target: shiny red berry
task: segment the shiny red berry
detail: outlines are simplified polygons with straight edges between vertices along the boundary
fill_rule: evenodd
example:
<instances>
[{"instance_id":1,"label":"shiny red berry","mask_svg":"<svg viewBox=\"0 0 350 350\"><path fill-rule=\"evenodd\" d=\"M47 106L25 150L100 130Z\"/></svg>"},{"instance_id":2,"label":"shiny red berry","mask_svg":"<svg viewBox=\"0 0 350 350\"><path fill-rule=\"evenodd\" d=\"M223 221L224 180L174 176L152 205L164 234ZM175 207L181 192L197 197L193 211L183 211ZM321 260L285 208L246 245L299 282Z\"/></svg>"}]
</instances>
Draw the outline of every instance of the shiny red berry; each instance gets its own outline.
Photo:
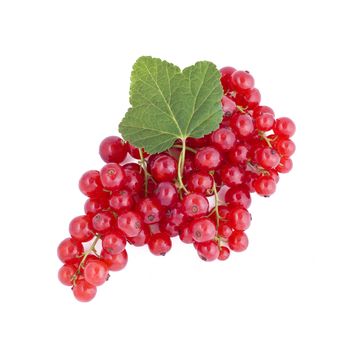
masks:
<instances>
[{"instance_id":1,"label":"shiny red berry","mask_svg":"<svg viewBox=\"0 0 350 350\"><path fill-rule=\"evenodd\" d=\"M72 237L76 240L80 242L86 242L92 239L94 235L93 231L92 230L92 224L91 219L89 216L85 215L83 216L79 216L75 218L70 222L69 227L69 232Z\"/></svg>"},{"instance_id":2,"label":"shiny red berry","mask_svg":"<svg viewBox=\"0 0 350 350\"><path fill-rule=\"evenodd\" d=\"M267 175L260 175L254 182L254 187L257 193L260 195L267 197L271 195L275 192L276 188L276 183L272 177Z\"/></svg>"},{"instance_id":3,"label":"shiny red berry","mask_svg":"<svg viewBox=\"0 0 350 350\"><path fill-rule=\"evenodd\" d=\"M113 162L115 163L119 163L123 161L126 157L128 148L127 145L124 140L116 136L109 136L102 141L100 145L99 152L102 159L107 163Z\"/></svg>"},{"instance_id":4,"label":"shiny red berry","mask_svg":"<svg viewBox=\"0 0 350 350\"><path fill-rule=\"evenodd\" d=\"M228 244L230 249L236 252L241 252L245 250L248 246L249 243L247 235L242 231L234 231L232 235L230 236L228 240Z\"/></svg>"},{"instance_id":5,"label":"shiny red berry","mask_svg":"<svg viewBox=\"0 0 350 350\"><path fill-rule=\"evenodd\" d=\"M160 222L161 219L163 215L163 210L157 198L144 198L139 202L138 206L138 210L145 224L152 224Z\"/></svg>"},{"instance_id":6,"label":"shiny red berry","mask_svg":"<svg viewBox=\"0 0 350 350\"><path fill-rule=\"evenodd\" d=\"M124 171L122 167L115 163L108 163L101 169L100 174L101 182L104 188L111 190L117 190L121 188L124 183L125 179L125 175Z\"/></svg>"},{"instance_id":7,"label":"shiny red berry","mask_svg":"<svg viewBox=\"0 0 350 350\"><path fill-rule=\"evenodd\" d=\"M59 245L57 249L57 253L58 257L63 263L67 263L70 264L78 262L84 250L83 245L79 242L71 238L65 238Z\"/></svg>"},{"instance_id":8,"label":"shiny red berry","mask_svg":"<svg viewBox=\"0 0 350 350\"><path fill-rule=\"evenodd\" d=\"M215 260L219 257L220 251L218 245L213 241L205 241L207 242L199 243L197 245L197 251L200 258L205 261L211 261Z\"/></svg>"},{"instance_id":9,"label":"shiny red berry","mask_svg":"<svg viewBox=\"0 0 350 350\"><path fill-rule=\"evenodd\" d=\"M195 165L201 170L206 171L213 170L217 169L220 165L222 161L222 157L220 153L216 148L212 147L204 147L196 153L195 158Z\"/></svg>"},{"instance_id":10,"label":"shiny red berry","mask_svg":"<svg viewBox=\"0 0 350 350\"><path fill-rule=\"evenodd\" d=\"M142 228L142 220L141 215L133 211L129 211L127 212L122 214L118 216L117 221L118 228L123 232L124 232L127 237L132 237L136 236L141 232Z\"/></svg>"},{"instance_id":11,"label":"shiny red berry","mask_svg":"<svg viewBox=\"0 0 350 350\"><path fill-rule=\"evenodd\" d=\"M242 231L248 229L250 225L251 220L251 216L247 209L239 207L235 207L230 210L229 219L233 229L236 230Z\"/></svg>"},{"instance_id":12,"label":"shiny red berry","mask_svg":"<svg viewBox=\"0 0 350 350\"><path fill-rule=\"evenodd\" d=\"M254 86L254 79L250 73L246 71L237 71L232 74L232 83L235 91L242 92L253 88Z\"/></svg>"},{"instance_id":13,"label":"shiny red berry","mask_svg":"<svg viewBox=\"0 0 350 350\"><path fill-rule=\"evenodd\" d=\"M154 160L150 168L151 175L152 175L154 179L158 182L165 181L173 181L177 174L177 163L175 159L168 155L158 155Z\"/></svg>"},{"instance_id":14,"label":"shiny red berry","mask_svg":"<svg viewBox=\"0 0 350 350\"><path fill-rule=\"evenodd\" d=\"M92 285L83 279L82 280L78 280L74 287L73 288L73 293L76 299L81 302L88 302L92 300L95 296L97 292L97 290L96 286Z\"/></svg>"},{"instance_id":15,"label":"shiny red berry","mask_svg":"<svg viewBox=\"0 0 350 350\"><path fill-rule=\"evenodd\" d=\"M107 265L110 271L119 271L123 269L127 264L128 260L128 255L126 250L123 250L121 253L113 255L108 253L106 250L102 249L101 253L101 257L103 260Z\"/></svg>"},{"instance_id":16,"label":"shiny red berry","mask_svg":"<svg viewBox=\"0 0 350 350\"><path fill-rule=\"evenodd\" d=\"M193 240L197 242L203 242L211 240L215 237L216 233L216 228L214 224L210 219L206 218L200 218L191 222L189 228L192 235Z\"/></svg>"},{"instance_id":17,"label":"shiny red berry","mask_svg":"<svg viewBox=\"0 0 350 350\"><path fill-rule=\"evenodd\" d=\"M148 247L152 254L159 256L159 255L163 255L163 256L171 249L172 245L171 240L168 234L161 232L151 235L151 236L148 242Z\"/></svg>"},{"instance_id":18,"label":"shiny red berry","mask_svg":"<svg viewBox=\"0 0 350 350\"><path fill-rule=\"evenodd\" d=\"M234 133L228 128L219 128L211 134L211 144L218 150L222 152L227 152L232 150L235 144L236 138Z\"/></svg>"},{"instance_id":19,"label":"shiny red berry","mask_svg":"<svg viewBox=\"0 0 350 350\"><path fill-rule=\"evenodd\" d=\"M294 123L291 119L286 117L284 117L276 119L276 121L273 129L275 134L281 136L287 137L289 138L293 136L295 132L296 128Z\"/></svg>"},{"instance_id":20,"label":"shiny red berry","mask_svg":"<svg viewBox=\"0 0 350 350\"><path fill-rule=\"evenodd\" d=\"M126 239L124 235L118 232L117 232L105 235L102 239L102 246L108 253L113 255L121 253L125 248L126 244Z\"/></svg>"},{"instance_id":21,"label":"shiny red berry","mask_svg":"<svg viewBox=\"0 0 350 350\"><path fill-rule=\"evenodd\" d=\"M185 215L186 215L191 218L198 217L205 215L208 213L209 205L208 199L204 196L200 194L194 193L188 194L190 195L185 196L182 202L183 207Z\"/></svg>"},{"instance_id":22,"label":"shiny red berry","mask_svg":"<svg viewBox=\"0 0 350 350\"><path fill-rule=\"evenodd\" d=\"M82 193L87 196L93 198L103 195L103 187L100 178L100 174L98 171L94 170L90 170L90 171L85 172L82 176L79 181L79 188Z\"/></svg>"}]
</instances>

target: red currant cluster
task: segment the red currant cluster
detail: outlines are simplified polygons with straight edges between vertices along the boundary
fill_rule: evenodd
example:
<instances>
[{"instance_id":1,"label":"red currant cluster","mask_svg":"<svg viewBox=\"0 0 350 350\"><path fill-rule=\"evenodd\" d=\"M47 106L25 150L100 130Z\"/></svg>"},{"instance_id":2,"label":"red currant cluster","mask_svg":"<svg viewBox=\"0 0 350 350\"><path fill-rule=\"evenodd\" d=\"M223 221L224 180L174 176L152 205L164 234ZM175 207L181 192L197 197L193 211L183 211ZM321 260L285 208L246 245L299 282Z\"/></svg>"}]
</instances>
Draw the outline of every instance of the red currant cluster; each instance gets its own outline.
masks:
<instances>
[{"instance_id":1,"label":"red currant cluster","mask_svg":"<svg viewBox=\"0 0 350 350\"><path fill-rule=\"evenodd\" d=\"M126 248L127 243L136 246L148 245L150 251L155 255L165 255L172 247L171 237L179 236L182 242L192 244L204 261L227 260L231 251L240 252L248 247L248 239L245 231L250 226L251 216L247 209L251 203L251 191L263 196L269 196L275 192L280 173L288 173L292 167L291 157L296 147L290 137L295 133L295 124L288 118L275 118L273 110L269 107L260 105L260 92L254 86L254 78L247 71L238 71L231 67L226 67L221 70L221 80L224 91L222 102L223 119L218 129L199 139L180 140L165 152L149 155L116 136L107 137L100 145L100 156L106 163L100 171L92 170L85 173L80 179L79 188L88 198L84 205L85 215L74 218L69 225L70 238L63 239L58 248L58 257L64 264L58 272L59 279L63 284L71 286L75 297L80 301L90 301L95 295L97 286L101 285L109 278L109 271L119 271L126 266L128 259Z\"/></svg>"}]
</instances>

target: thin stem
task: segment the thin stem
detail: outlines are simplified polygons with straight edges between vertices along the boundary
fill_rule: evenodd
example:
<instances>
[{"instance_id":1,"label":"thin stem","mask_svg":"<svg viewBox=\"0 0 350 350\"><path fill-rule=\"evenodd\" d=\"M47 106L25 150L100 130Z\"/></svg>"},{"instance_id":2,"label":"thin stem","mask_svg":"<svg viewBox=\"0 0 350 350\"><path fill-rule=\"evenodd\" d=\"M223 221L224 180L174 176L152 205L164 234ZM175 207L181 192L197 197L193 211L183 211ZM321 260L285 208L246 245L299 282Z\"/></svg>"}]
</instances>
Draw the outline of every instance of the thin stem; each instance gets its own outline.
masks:
<instances>
[{"instance_id":1,"label":"thin stem","mask_svg":"<svg viewBox=\"0 0 350 350\"><path fill-rule=\"evenodd\" d=\"M237 105L236 107L239 112L244 113L245 113L245 112L247 108L245 108L241 106Z\"/></svg>"},{"instance_id":2,"label":"thin stem","mask_svg":"<svg viewBox=\"0 0 350 350\"><path fill-rule=\"evenodd\" d=\"M182 178L183 174L183 170L185 161L186 149L186 139L182 139L182 146L181 151L178 162L178 177L179 191L184 190L185 193L188 193L188 191L183 183Z\"/></svg>"},{"instance_id":3,"label":"thin stem","mask_svg":"<svg viewBox=\"0 0 350 350\"><path fill-rule=\"evenodd\" d=\"M186 150L187 150L193 153L196 153L196 150L188 146L186 146ZM178 145L176 144L171 147L175 148L179 148L182 149L183 147L183 145Z\"/></svg>"},{"instance_id":4,"label":"thin stem","mask_svg":"<svg viewBox=\"0 0 350 350\"><path fill-rule=\"evenodd\" d=\"M219 198L216 186L216 183L213 175L212 174L213 182L213 186L212 191L214 195L215 204L214 211L216 215L216 228L218 229L220 221L220 216L218 206L219 208Z\"/></svg>"},{"instance_id":5,"label":"thin stem","mask_svg":"<svg viewBox=\"0 0 350 350\"><path fill-rule=\"evenodd\" d=\"M248 161L247 164L252 170L259 174L268 175L270 175L269 171L256 164L251 163L253 162Z\"/></svg>"},{"instance_id":6,"label":"thin stem","mask_svg":"<svg viewBox=\"0 0 350 350\"><path fill-rule=\"evenodd\" d=\"M148 192L148 174L146 162L144 158L142 149L140 148L139 147L140 160L140 164L144 172L145 177L145 181L144 185L145 189L145 196L147 196Z\"/></svg>"},{"instance_id":7,"label":"thin stem","mask_svg":"<svg viewBox=\"0 0 350 350\"><path fill-rule=\"evenodd\" d=\"M75 273L72 277L72 278L73 285L75 285L76 280L81 273L81 271L87 258L89 254L94 253L97 255L96 249L96 245L100 238L100 235L96 235L94 240L89 248L83 254L82 259L80 262L76 272Z\"/></svg>"},{"instance_id":8,"label":"thin stem","mask_svg":"<svg viewBox=\"0 0 350 350\"><path fill-rule=\"evenodd\" d=\"M269 139L264 132L260 131L259 130L259 135L261 139L265 141L270 148L272 148L271 140L273 142L274 140Z\"/></svg>"}]
</instances>

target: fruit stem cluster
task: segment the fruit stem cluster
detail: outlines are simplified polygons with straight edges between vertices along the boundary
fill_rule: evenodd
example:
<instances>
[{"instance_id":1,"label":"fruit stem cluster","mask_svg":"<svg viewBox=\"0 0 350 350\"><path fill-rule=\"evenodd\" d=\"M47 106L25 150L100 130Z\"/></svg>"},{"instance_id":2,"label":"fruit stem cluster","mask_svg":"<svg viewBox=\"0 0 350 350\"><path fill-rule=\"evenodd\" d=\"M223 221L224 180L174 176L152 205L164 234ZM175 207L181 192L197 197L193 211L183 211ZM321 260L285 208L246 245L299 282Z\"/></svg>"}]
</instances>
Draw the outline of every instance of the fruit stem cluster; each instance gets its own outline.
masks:
<instances>
[{"instance_id":1,"label":"fruit stem cluster","mask_svg":"<svg viewBox=\"0 0 350 350\"><path fill-rule=\"evenodd\" d=\"M183 183L182 179L184 166L186 153L186 138L182 139L182 144L181 151L178 162L178 177L179 191L183 190L185 193L189 193L184 184Z\"/></svg>"},{"instance_id":2,"label":"fruit stem cluster","mask_svg":"<svg viewBox=\"0 0 350 350\"><path fill-rule=\"evenodd\" d=\"M96 255L97 255L96 246L101 236L97 234L91 245L88 249L84 251L83 255L76 272L75 273L72 277L72 281L73 285L74 286L78 277L81 273L82 268L83 270L84 264L89 254L90 255L92 253Z\"/></svg>"},{"instance_id":3,"label":"fruit stem cluster","mask_svg":"<svg viewBox=\"0 0 350 350\"><path fill-rule=\"evenodd\" d=\"M141 148L139 148L140 162L139 162L144 172L145 181L144 182L145 192L145 196L147 196L148 192L148 178L149 174L147 170L147 163L144 157L143 152Z\"/></svg>"}]
</instances>

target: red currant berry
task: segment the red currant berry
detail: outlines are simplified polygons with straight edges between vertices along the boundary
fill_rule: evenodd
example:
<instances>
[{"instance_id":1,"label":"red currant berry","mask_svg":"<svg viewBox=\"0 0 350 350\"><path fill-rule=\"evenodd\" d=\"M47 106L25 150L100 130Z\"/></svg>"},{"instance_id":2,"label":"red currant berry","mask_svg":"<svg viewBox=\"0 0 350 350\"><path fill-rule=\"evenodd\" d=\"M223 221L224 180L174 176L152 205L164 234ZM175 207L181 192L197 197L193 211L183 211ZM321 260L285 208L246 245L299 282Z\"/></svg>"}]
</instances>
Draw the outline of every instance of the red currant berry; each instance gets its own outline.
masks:
<instances>
[{"instance_id":1,"label":"red currant berry","mask_svg":"<svg viewBox=\"0 0 350 350\"><path fill-rule=\"evenodd\" d=\"M216 228L214 224L210 219L206 218L200 218L191 222L189 227L190 231L192 234L192 238L197 242L203 242L211 240L215 237L216 233Z\"/></svg>"},{"instance_id":2,"label":"red currant berry","mask_svg":"<svg viewBox=\"0 0 350 350\"><path fill-rule=\"evenodd\" d=\"M170 182L159 182L157 186L154 192L155 192L155 196L159 202L161 206L167 207L171 207L175 205L179 198L178 195L176 188L174 184Z\"/></svg>"},{"instance_id":3,"label":"red currant berry","mask_svg":"<svg viewBox=\"0 0 350 350\"><path fill-rule=\"evenodd\" d=\"M295 150L295 145L293 141L287 138L278 138L276 142L275 141L274 146L279 154L280 154L280 156L289 158L290 157L294 154Z\"/></svg>"},{"instance_id":4,"label":"red currant berry","mask_svg":"<svg viewBox=\"0 0 350 350\"><path fill-rule=\"evenodd\" d=\"M125 164L123 167L125 175L124 187L132 193L138 193L143 189L144 185L144 179L143 175L142 170L138 165L133 163L128 163L130 164Z\"/></svg>"},{"instance_id":5,"label":"red currant berry","mask_svg":"<svg viewBox=\"0 0 350 350\"><path fill-rule=\"evenodd\" d=\"M276 188L276 183L272 177L270 176L264 175L260 175L254 182L254 187L257 193L260 195L267 197L271 195L275 192Z\"/></svg>"},{"instance_id":6,"label":"red currant berry","mask_svg":"<svg viewBox=\"0 0 350 350\"><path fill-rule=\"evenodd\" d=\"M228 259L230 255L230 250L226 247L224 246L220 248L220 252L218 258L218 260L223 261Z\"/></svg>"},{"instance_id":7,"label":"red currant berry","mask_svg":"<svg viewBox=\"0 0 350 350\"><path fill-rule=\"evenodd\" d=\"M157 182L168 181L172 181L176 177L177 171L177 163L175 159L168 155L158 155L154 160L150 170L151 174L153 177Z\"/></svg>"},{"instance_id":8,"label":"red currant berry","mask_svg":"<svg viewBox=\"0 0 350 350\"><path fill-rule=\"evenodd\" d=\"M123 250L121 253L113 255L102 249L101 253L101 257L108 267L110 271L119 271L123 269L127 264L128 260L128 255L126 250Z\"/></svg>"},{"instance_id":9,"label":"red currant berry","mask_svg":"<svg viewBox=\"0 0 350 350\"><path fill-rule=\"evenodd\" d=\"M293 167L293 163L291 159L289 158L282 157L280 162L276 169L279 173L286 173L290 172Z\"/></svg>"},{"instance_id":10,"label":"red currant berry","mask_svg":"<svg viewBox=\"0 0 350 350\"><path fill-rule=\"evenodd\" d=\"M213 187L213 177L207 173L201 172L197 173L194 173L189 176L187 182L187 188L192 192L201 193L199 194L207 195L211 195L211 191Z\"/></svg>"},{"instance_id":11,"label":"red currant berry","mask_svg":"<svg viewBox=\"0 0 350 350\"><path fill-rule=\"evenodd\" d=\"M279 182L279 175L277 171L278 170L272 169L270 169L269 172L270 175L276 184Z\"/></svg>"},{"instance_id":12,"label":"red currant berry","mask_svg":"<svg viewBox=\"0 0 350 350\"><path fill-rule=\"evenodd\" d=\"M249 191L249 189L247 185L239 185L241 186L236 186L231 188L226 192L225 197L225 201L231 205L234 206L242 207L248 209L251 203L251 197Z\"/></svg>"},{"instance_id":13,"label":"red currant berry","mask_svg":"<svg viewBox=\"0 0 350 350\"><path fill-rule=\"evenodd\" d=\"M238 185L242 183L243 176L244 174L242 170L237 166L233 165L225 165L221 170L221 174L222 180L224 184L231 187L232 186Z\"/></svg>"},{"instance_id":14,"label":"red currant berry","mask_svg":"<svg viewBox=\"0 0 350 350\"><path fill-rule=\"evenodd\" d=\"M85 203L84 208L85 213L91 217L100 212L107 209L109 205L108 206L108 201L107 197L101 197L97 198L88 198Z\"/></svg>"},{"instance_id":15,"label":"red currant berry","mask_svg":"<svg viewBox=\"0 0 350 350\"><path fill-rule=\"evenodd\" d=\"M274 127L274 132L276 135L283 136L289 138L294 135L296 128L294 123L291 119L286 117L276 119Z\"/></svg>"},{"instance_id":16,"label":"red currant berry","mask_svg":"<svg viewBox=\"0 0 350 350\"><path fill-rule=\"evenodd\" d=\"M142 220L140 214L137 213L132 211L127 211L129 212L124 213L119 216L117 220L118 222L118 227L128 238L137 236L141 231L142 229Z\"/></svg>"},{"instance_id":17,"label":"red currant berry","mask_svg":"<svg viewBox=\"0 0 350 350\"><path fill-rule=\"evenodd\" d=\"M195 169L194 161L194 157L193 153L191 153L187 152L186 155L184 163L183 174L184 177L186 177L190 175Z\"/></svg>"},{"instance_id":18,"label":"red currant berry","mask_svg":"<svg viewBox=\"0 0 350 350\"><path fill-rule=\"evenodd\" d=\"M72 286L73 283L72 282L73 277L77 269L74 265L69 264L65 264L59 269L58 274L58 278L60 282L64 285L68 286Z\"/></svg>"},{"instance_id":19,"label":"red currant berry","mask_svg":"<svg viewBox=\"0 0 350 350\"><path fill-rule=\"evenodd\" d=\"M140 149L136 147L129 143L127 143L128 153L135 159L141 159L140 153ZM148 155L142 148L142 152L143 158L149 157L148 156Z\"/></svg>"},{"instance_id":20,"label":"red currant berry","mask_svg":"<svg viewBox=\"0 0 350 350\"><path fill-rule=\"evenodd\" d=\"M232 233L232 229L228 224L221 222L220 223L218 229L218 235L223 238L227 239Z\"/></svg>"},{"instance_id":21,"label":"red currant berry","mask_svg":"<svg viewBox=\"0 0 350 350\"><path fill-rule=\"evenodd\" d=\"M278 153L275 149L267 147L263 148L260 148L256 151L255 158L258 164L262 166L265 169L272 169L276 167L280 162L280 157Z\"/></svg>"},{"instance_id":22,"label":"red currant berry","mask_svg":"<svg viewBox=\"0 0 350 350\"><path fill-rule=\"evenodd\" d=\"M251 216L247 209L238 207L233 207L230 211L229 217L230 219L230 225L231 223L233 229L236 230L243 231L249 228L251 220Z\"/></svg>"},{"instance_id":23,"label":"red currant berry","mask_svg":"<svg viewBox=\"0 0 350 350\"><path fill-rule=\"evenodd\" d=\"M233 100L233 99L227 96L223 96L221 101L222 105L223 115L226 117L231 117L236 110L236 104Z\"/></svg>"},{"instance_id":24,"label":"red currant berry","mask_svg":"<svg viewBox=\"0 0 350 350\"><path fill-rule=\"evenodd\" d=\"M275 116L274 112L270 107L266 106L258 106L254 108L253 113L252 115L254 119L256 119L261 115L265 113L268 113L273 115L271 116Z\"/></svg>"},{"instance_id":25,"label":"red currant berry","mask_svg":"<svg viewBox=\"0 0 350 350\"><path fill-rule=\"evenodd\" d=\"M177 226L181 226L186 222L187 218L187 217L185 214L184 209L180 202L178 202L176 206L169 211L168 211L166 215L166 219L168 222Z\"/></svg>"},{"instance_id":26,"label":"red currant berry","mask_svg":"<svg viewBox=\"0 0 350 350\"><path fill-rule=\"evenodd\" d=\"M230 127L231 123L231 117L224 116L220 124L219 125L220 128L230 128L231 126Z\"/></svg>"},{"instance_id":27,"label":"red currant berry","mask_svg":"<svg viewBox=\"0 0 350 350\"><path fill-rule=\"evenodd\" d=\"M83 216L79 216L75 218L70 222L69 227L69 232L73 239L74 239L80 242L86 242L92 239L94 235L93 231L92 230L91 218L89 216L85 215Z\"/></svg>"},{"instance_id":28,"label":"red currant berry","mask_svg":"<svg viewBox=\"0 0 350 350\"><path fill-rule=\"evenodd\" d=\"M101 157L106 163L110 163L112 162L117 163L121 163L126 157L128 148L126 143L120 138L116 136L109 136L102 141L100 145L99 152Z\"/></svg>"},{"instance_id":29,"label":"red currant berry","mask_svg":"<svg viewBox=\"0 0 350 350\"><path fill-rule=\"evenodd\" d=\"M159 232L161 233L152 234L148 242L148 246L152 254L157 255L157 256L162 255L164 256L171 248L172 247L172 243L170 237L165 233Z\"/></svg>"},{"instance_id":30,"label":"red currant berry","mask_svg":"<svg viewBox=\"0 0 350 350\"><path fill-rule=\"evenodd\" d=\"M65 238L59 245L57 249L57 254L59 259L64 263L68 263L70 264L78 262L80 257L83 253L84 249L82 244L79 242L71 238Z\"/></svg>"},{"instance_id":31,"label":"red currant berry","mask_svg":"<svg viewBox=\"0 0 350 350\"><path fill-rule=\"evenodd\" d=\"M86 281L92 285L96 286L100 286L101 285L107 280L108 276L108 268L107 264L102 261L101 261L95 260L97 261L91 261L87 263L84 269L84 277Z\"/></svg>"},{"instance_id":32,"label":"red currant berry","mask_svg":"<svg viewBox=\"0 0 350 350\"><path fill-rule=\"evenodd\" d=\"M258 176L258 174L250 171L246 171L244 175L244 184L249 188L249 192L255 192L254 183Z\"/></svg>"},{"instance_id":33,"label":"red currant berry","mask_svg":"<svg viewBox=\"0 0 350 350\"><path fill-rule=\"evenodd\" d=\"M262 113L262 114L258 116L255 120L256 128L259 130L264 131L268 131L272 129L274 125L275 120L273 115L269 113Z\"/></svg>"},{"instance_id":34,"label":"red currant berry","mask_svg":"<svg viewBox=\"0 0 350 350\"><path fill-rule=\"evenodd\" d=\"M221 83L225 93L228 92L232 92L234 87L232 81L232 75L236 70L235 68L231 67L224 67L220 69L221 79Z\"/></svg>"},{"instance_id":35,"label":"red currant berry","mask_svg":"<svg viewBox=\"0 0 350 350\"><path fill-rule=\"evenodd\" d=\"M89 262L94 261L100 261L100 260L96 255L92 254L88 254L86 258L85 259L85 260L81 266L81 267L83 271L85 267ZM82 275L81 277L83 277Z\"/></svg>"},{"instance_id":36,"label":"red currant berry","mask_svg":"<svg viewBox=\"0 0 350 350\"><path fill-rule=\"evenodd\" d=\"M101 182L103 186L107 189L113 190L117 190L121 188L124 183L125 179L125 176L124 171L122 167L115 163L108 163L102 168L100 172Z\"/></svg>"},{"instance_id":37,"label":"red currant berry","mask_svg":"<svg viewBox=\"0 0 350 350\"><path fill-rule=\"evenodd\" d=\"M239 92L243 92L247 90L252 89L254 86L254 79L250 73L246 71L237 71L232 74L232 83L235 91Z\"/></svg>"},{"instance_id":38,"label":"red currant berry","mask_svg":"<svg viewBox=\"0 0 350 350\"><path fill-rule=\"evenodd\" d=\"M241 252L245 250L248 246L248 242L249 243L247 235L242 231L234 231L232 235L230 236L228 240L228 244L230 249L236 252Z\"/></svg>"},{"instance_id":39,"label":"red currant berry","mask_svg":"<svg viewBox=\"0 0 350 350\"><path fill-rule=\"evenodd\" d=\"M104 236L102 240L102 246L108 253L113 255L121 253L125 248L126 244L126 238L121 233L117 232L116 233L112 233Z\"/></svg>"},{"instance_id":40,"label":"red currant berry","mask_svg":"<svg viewBox=\"0 0 350 350\"><path fill-rule=\"evenodd\" d=\"M128 211L133 208L134 202L134 201L130 191L125 189L113 193L110 198L109 200L109 204L112 209L118 213L120 213Z\"/></svg>"},{"instance_id":41,"label":"red currant berry","mask_svg":"<svg viewBox=\"0 0 350 350\"><path fill-rule=\"evenodd\" d=\"M237 100L237 102L239 105L243 105L245 108L252 109L258 106L261 100L261 95L259 90L255 88L253 88L249 90L244 92L244 95L242 95L242 102L241 102ZM238 97L237 95L236 99Z\"/></svg>"},{"instance_id":42,"label":"red currant berry","mask_svg":"<svg viewBox=\"0 0 350 350\"><path fill-rule=\"evenodd\" d=\"M94 170L90 170L90 171L85 172L82 176L79 181L79 188L82 193L87 196L92 198L97 197L103 195L103 189L102 184L100 178L100 174L98 171Z\"/></svg>"},{"instance_id":43,"label":"red currant berry","mask_svg":"<svg viewBox=\"0 0 350 350\"><path fill-rule=\"evenodd\" d=\"M192 233L189 228L189 226L185 226L180 230L179 237L182 242L188 244L193 243Z\"/></svg>"},{"instance_id":44,"label":"red currant berry","mask_svg":"<svg viewBox=\"0 0 350 350\"><path fill-rule=\"evenodd\" d=\"M254 125L252 119L249 114L236 114L236 115L232 117L231 124L231 126L234 131L239 138L246 138L252 134L254 130Z\"/></svg>"},{"instance_id":45,"label":"red currant berry","mask_svg":"<svg viewBox=\"0 0 350 350\"><path fill-rule=\"evenodd\" d=\"M97 288L89 283L83 279L82 280L78 280L74 287L73 288L73 293L76 299L81 302L88 302L92 300L95 296L97 292Z\"/></svg>"},{"instance_id":46,"label":"red currant berry","mask_svg":"<svg viewBox=\"0 0 350 350\"><path fill-rule=\"evenodd\" d=\"M175 237L179 235L180 231L180 227L179 226L175 224L165 220L166 221L162 221L160 225L161 230L166 233L171 237Z\"/></svg>"},{"instance_id":47,"label":"red currant berry","mask_svg":"<svg viewBox=\"0 0 350 350\"><path fill-rule=\"evenodd\" d=\"M209 143L210 139L208 135L206 135L200 138L187 138L186 145L193 148L199 148L207 146Z\"/></svg>"},{"instance_id":48,"label":"red currant berry","mask_svg":"<svg viewBox=\"0 0 350 350\"><path fill-rule=\"evenodd\" d=\"M150 236L151 236L149 227L148 225L144 225L142 229L138 235L133 237L128 237L128 242L133 245L138 247L143 246L148 243Z\"/></svg>"},{"instance_id":49,"label":"red currant berry","mask_svg":"<svg viewBox=\"0 0 350 350\"><path fill-rule=\"evenodd\" d=\"M199 256L202 260L207 261L211 261L215 260L219 257L220 251L218 246L215 242L211 241L205 241L207 242L198 243L196 248Z\"/></svg>"},{"instance_id":50,"label":"red currant berry","mask_svg":"<svg viewBox=\"0 0 350 350\"><path fill-rule=\"evenodd\" d=\"M211 142L214 147L218 150L222 152L227 152L233 149L235 142L236 138L234 133L228 128L219 128L211 134Z\"/></svg>"},{"instance_id":51,"label":"red currant berry","mask_svg":"<svg viewBox=\"0 0 350 350\"><path fill-rule=\"evenodd\" d=\"M112 213L108 212L103 212L96 214L92 219L92 223L93 229L99 233L104 234L111 230L115 225L115 219Z\"/></svg>"},{"instance_id":52,"label":"red currant berry","mask_svg":"<svg viewBox=\"0 0 350 350\"><path fill-rule=\"evenodd\" d=\"M218 209L219 215L222 219L227 221L228 219L229 221L229 217L230 211L227 206L221 205L217 207L219 208Z\"/></svg>"},{"instance_id":53,"label":"red currant berry","mask_svg":"<svg viewBox=\"0 0 350 350\"><path fill-rule=\"evenodd\" d=\"M200 194L194 193L187 195L182 201L184 211L185 215L192 218L197 217L199 217L207 214L208 213L209 205L208 199L204 196Z\"/></svg>"},{"instance_id":54,"label":"red currant berry","mask_svg":"<svg viewBox=\"0 0 350 350\"><path fill-rule=\"evenodd\" d=\"M195 158L195 163L196 167L203 171L215 170L219 167L222 161L222 158L220 153L216 148L212 147L204 147L196 153Z\"/></svg>"},{"instance_id":55,"label":"red currant berry","mask_svg":"<svg viewBox=\"0 0 350 350\"><path fill-rule=\"evenodd\" d=\"M160 222L162 215L163 217L163 212L162 208L160 204L156 198L145 198L140 201L140 202L138 206L138 210L145 224L152 224Z\"/></svg>"},{"instance_id":56,"label":"red currant berry","mask_svg":"<svg viewBox=\"0 0 350 350\"><path fill-rule=\"evenodd\" d=\"M241 145L236 145L236 146L233 150L228 153L228 159L230 163L237 165L244 165L246 164L248 160L248 156L249 150L247 146L243 144L239 144Z\"/></svg>"}]
</instances>

